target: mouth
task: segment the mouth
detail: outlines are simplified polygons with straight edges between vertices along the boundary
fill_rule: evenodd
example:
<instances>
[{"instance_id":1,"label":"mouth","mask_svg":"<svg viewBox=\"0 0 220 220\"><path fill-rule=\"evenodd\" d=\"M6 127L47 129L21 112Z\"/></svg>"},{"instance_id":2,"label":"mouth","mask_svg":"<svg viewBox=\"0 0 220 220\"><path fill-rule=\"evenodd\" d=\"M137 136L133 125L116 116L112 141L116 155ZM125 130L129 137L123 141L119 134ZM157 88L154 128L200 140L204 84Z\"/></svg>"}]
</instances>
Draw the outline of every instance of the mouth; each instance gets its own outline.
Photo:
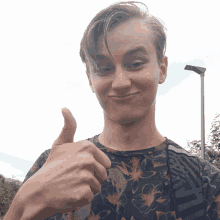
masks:
<instances>
[{"instance_id":1,"label":"mouth","mask_svg":"<svg viewBox=\"0 0 220 220\"><path fill-rule=\"evenodd\" d=\"M121 99L126 100L124 99L128 100L127 99L129 100L135 97L136 97L137 94L140 94L138 93L133 93L135 94L130 94L123 96L111 96L109 97L115 100L123 100Z\"/></svg>"},{"instance_id":2,"label":"mouth","mask_svg":"<svg viewBox=\"0 0 220 220\"><path fill-rule=\"evenodd\" d=\"M125 95L123 96L112 96L110 97L122 98L132 96L140 93L134 93L132 94Z\"/></svg>"}]
</instances>

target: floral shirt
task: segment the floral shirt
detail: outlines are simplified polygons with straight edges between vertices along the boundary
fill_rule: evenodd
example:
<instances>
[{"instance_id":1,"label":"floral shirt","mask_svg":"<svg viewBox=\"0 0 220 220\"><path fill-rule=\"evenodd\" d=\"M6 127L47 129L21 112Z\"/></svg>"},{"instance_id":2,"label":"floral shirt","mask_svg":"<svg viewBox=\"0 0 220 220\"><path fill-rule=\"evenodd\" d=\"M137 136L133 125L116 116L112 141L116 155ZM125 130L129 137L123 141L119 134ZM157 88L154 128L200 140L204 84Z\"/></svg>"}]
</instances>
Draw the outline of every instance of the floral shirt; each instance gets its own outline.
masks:
<instances>
[{"instance_id":1,"label":"floral shirt","mask_svg":"<svg viewBox=\"0 0 220 220\"><path fill-rule=\"evenodd\" d=\"M69 213L57 213L53 216L45 219L48 220L111 220L144 220L148 219L153 220L182 220L177 211L173 196L170 180L170 175L168 169L168 158L167 160L168 145L172 147L172 153L181 154L181 161L172 161L172 166L193 166L193 164L187 164L188 158L194 156L174 142L168 139L158 146L146 149L133 151L117 151L106 147L99 143L98 138L99 134L92 138L86 139L92 142L110 158L111 162L111 169L107 170L108 179L101 183L101 191L94 195L94 199L91 203ZM199 168L200 172L197 177L201 179L202 187L202 195L205 202L206 215L207 219L214 220L220 219L220 170L208 162L197 157L200 162ZM49 155L50 148L41 154L27 174L23 184L42 167ZM195 217L187 219L201 219L196 217L196 213L189 206L189 210ZM193 171L189 175L196 175ZM187 187L192 183L188 183ZM185 184L184 179L182 184ZM178 175L181 177L181 173Z\"/></svg>"}]
</instances>

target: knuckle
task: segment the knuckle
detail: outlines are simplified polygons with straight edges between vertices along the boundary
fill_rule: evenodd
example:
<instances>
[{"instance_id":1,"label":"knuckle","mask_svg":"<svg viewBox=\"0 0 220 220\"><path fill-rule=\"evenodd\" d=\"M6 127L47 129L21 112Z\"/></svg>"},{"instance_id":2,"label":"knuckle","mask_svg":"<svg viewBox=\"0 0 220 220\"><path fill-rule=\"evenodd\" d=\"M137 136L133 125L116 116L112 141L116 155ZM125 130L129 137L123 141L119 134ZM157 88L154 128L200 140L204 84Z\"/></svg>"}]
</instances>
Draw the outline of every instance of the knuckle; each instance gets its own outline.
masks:
<instances>
[{"instance_id":1,"label":"knuckle","mask_svg":"<svg viewBox=\"0 0 220 220\"><path fill-rule=\"evenodd\" d=\"M92 202L93 198L94 200L94 195L91 191L91 189L89 189L89 191L86 195L87 202L90 202L88 203Z\"/></svg>"},{"instance_id":2,"label":"knuckle","mask_svg":"<svg viewBox=\"0 0 220 220\"><path fill-rule=\"evenodd\" d=\"M84 182L87 183L92 181L94 177L93 176L91 173L92 172L81 172L79 177L83 183Z\"/></svg>"},{"instance_id":3,"label":"knuckle","mask_svg":"<svg viewBox=\"0 0 220 220\"><path fill-rule=\"evenodd\" d=\"M81 144L83 149L85 150L89 150L91 152L95 152L96 147L91 141L85 140L83 140L78 142L82 143Z\"/></svg>"},{"instance_id":4,"label":"knuckle","mask_svg":"<svg viewBox=\"0 0 220 220\"><path fill-rule=\"evenodd\" d=\"M101 183L99 183L99 191L101 191L101 187L102 187Z\"/></svg>"},{"instance_id":5,"label":"knuckle","mask_svg":"<svg viewBox=\"0 0 220 220\"><path fill-rule=\"evenodd\" d=\"M84 170L85 169L91 171L93 171L95 167L95 163L96 163L93 158L92 158L89 156L81 160L81 164Z\"/></svg>"},{"instance_id":6,"label":"knuckle","mask_svg":"<svg viewBox=\"0 0 220 220\"><path fill-rule=\"evenodd\" d=\"M96 175L100 181L101 182L105 182L103 181L107 180L107 171L106 173L105 169L101 169L99 173L96 174Z\"/></svg>"},{"instance_id":7,"label":"knuckle","mask_svg":"<svg viewBox=\"0 0 220 220\"><path fill-rule=\"evenodd\" d=\"M106 171L105 167L102 166L101 169L101 176L103 181L107 180L107 176L108 178L107 173L107 169Z\"/></svg>"},{"instance_id":8,"label":"knuckle","mask_svg":"<svg viewBox=\"0 0 220 220\"><path fill-rule=\"evenodd\" d=\"M91 157L88 153L84 153L81 152L77 155L77 159L81 159L79 160L83 163L81 164L86 164L90 162L91 161Z\"/></svg>"},{"instance_id":9,"label":"knuckle","mask_svg":"<svg viewBox=\"0 0 220 220\"><path fill-rule=\"evenodd\" d=\"M85 201L87 202L85 203L90 202L94 199L94 195L91 190L90 186L85 186L87 187L84 187L82 191L77 193L75 197L75 200L76 202L84 200Z\"/></svg>"},{"instance_id":10,"label":"knuckle","mask_svg":"<svg viewBox=\"0 0 220 220\"><path fill-rule=\"evenodd\" d=\"M76 202L82 199L85 195L85 194L89 193L89 189L88 185L84 184L83 184L75 194L74 192L74 197Z\"/></svg>"},{"instance_id":11,"label":"knuckle","mask_svg":"<svg viewBox=\"0 0 220 220\"><path fill-rule=\"evenodd\" d=\"M106 170L103 174L103 178L105 182L106 181L108 177L107 174Z\"/></svg>"},{"instance_id":12,"label":"knuckle","mask_svg":"<svg viewBox=\"0 0 220 220\"><path fill-rule=\"evenodd\" d=\"M101 192L101 184L99 184L98 187L98 192Z\"/></svg>"},{"instance_id":13,"label":"knuckle","mask_svg":"<svg viewBox=\"0 0 220 220\"><path fill-rule=\"evenodd\" d=\"M94 178L90 175L86 175L88 176L84 176L83 179L85 182L89 182L90 183L93 179Z\"/></svg>"},{"instance_id":14,"label":"knuckle","mask_svg":"<svg viewBox=\"0 0 220 220\"><path fill-rule=\"evenodd\" d=\"M101 192L101 186L100 182L95 182L95 185L91 185L90 188L91 186L91 190L93 193L97 193Z\"/></svg>"},{"instance_id":15,"label":"knuckle","mask_svg":"<svg viewBox=\"0 0 220 220\"><path fill-rule=\"evenodd\" d=\"M80 178L84 180L88 179L89 176L91 176L91 174L90 170L86 169L83 167L84 168L80 171L79 175L79 179Z\"/></svg>"}]
</instances>

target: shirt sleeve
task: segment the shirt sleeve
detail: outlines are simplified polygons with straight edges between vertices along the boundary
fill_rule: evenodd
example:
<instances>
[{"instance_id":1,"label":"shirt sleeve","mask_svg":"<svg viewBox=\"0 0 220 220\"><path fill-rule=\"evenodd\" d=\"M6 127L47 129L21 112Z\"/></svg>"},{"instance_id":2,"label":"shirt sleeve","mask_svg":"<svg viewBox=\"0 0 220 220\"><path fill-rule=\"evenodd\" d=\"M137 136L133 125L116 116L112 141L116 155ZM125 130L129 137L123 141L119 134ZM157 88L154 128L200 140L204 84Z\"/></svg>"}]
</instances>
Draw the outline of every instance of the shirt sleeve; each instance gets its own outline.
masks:
<instances>
[{"instance_id":1,"label":"shirt sleeve","mask_svg":"<svg viewBox=\"0 0 220 220\"><path fill-rule=\"evenodd\" d=\"M49 150L44 151L38 158L30 169L26 175L26 176L21 186L32 176L43 166L47 159L49 155L51 149L47 149Z\"/></svg>"},{"instance_id":2,"label":"shirt sleeve","mask_svg":"<svg viewBox=\"0 0 220 220\"><path fill-rule=\"evenodd\" d=\"M47 149L49 150L44 151L38 158L30 169L26 175L26 176L21 186L32 176L43 166L47 159L50 153L51 149ZM69 219L71 218L67 216L72 216L72 213L70 212L67 213L56 213L56 214L45 219L46 220L60 220ZM73 212L74 214L74 211Z\"/></svg>"},{"instance_id":3,"label":"shirt sleeve","mask_svg":"<svg viewBox=\"0 0 220 220\"><path fill-rule=\"evenodd\" d=\"M202 159L199 160L201 161L200 168L200 174L202 181L202 185L203 197L206 202L207 206L206 213L210 220L220 220L220 170L209 162Z\"/></svg>"}]
</instances>

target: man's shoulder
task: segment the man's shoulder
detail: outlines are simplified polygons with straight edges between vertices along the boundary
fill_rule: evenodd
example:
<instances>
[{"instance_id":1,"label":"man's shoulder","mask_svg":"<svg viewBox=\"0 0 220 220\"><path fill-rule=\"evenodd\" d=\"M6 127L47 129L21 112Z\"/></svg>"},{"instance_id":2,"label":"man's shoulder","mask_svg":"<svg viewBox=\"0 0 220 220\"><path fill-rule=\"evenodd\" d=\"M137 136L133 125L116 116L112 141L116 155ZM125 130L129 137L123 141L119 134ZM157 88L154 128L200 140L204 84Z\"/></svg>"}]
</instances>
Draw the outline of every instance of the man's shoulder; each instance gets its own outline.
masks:
<instances>
[{"instance_id":1,"label":"man's shoulder","mask_svg":"<svg viewBox=\"0 0 220 220\"><path fill-rule=\"evenodd\" d=\"M201 176L208 175L207 173L210 172L209 175L213 174L214 173L220 173L220 170L215 166L208 161L201 158L195 155L194 155L176 143L171 140L168 139L167 142L168 147L169 157L176 161L179 159L179 160L183 160L185 161L184 163L186 166L186 161L190 161L196 163L194 164L198 164L202 173Z\"/></svg>"},{"instance_id":2,"label":"man's shoulder","mask_svg":"<svg viewBox=\"0 0 220 220\"><path fill-rule=\"evenodd\" d=\"M98 135L95 135L91 137L86 139L86 140L90 141L95 144L95 143L100 142L98 140L98 136L101 134L96 134Z\"/></svg>"},{"instance_id":3,"label":"man's shoulder","mask_svg":"<svg viewBox=\"0 0 220 220\"><path fill-rule=\"evenodd\" d=\"M45 150L44 152L40 154L40 155L34 163L26 175L26 176L21 186L32 176L43 166L47 159L50 153L51 149L52 148ZM95 137L88 138L84 140L88 140L94 142L97 136L98 138L98 135L97 135L93 136Z\"/></svg>"},{"instance_id":4,"label":"man's shoulder","mask_svg":"<svg viewBox=\"0 0 220 220\"><path fill-rule=\"evenodd\" d=\"M169 139L167 139L168 151L172 152L179 155L180 154L184 154L185 156L192 157L198 157L192 154L188 151L182 147L180 145Z\"/></svg>"},{"instance_id":5,"label":"man's shoulder","mask_svg":"<svg viewBox=\"0 0 220 220\"><path fill-rule=\"evenodd\" d=\"M43 166L47 159L50 153L51 149L48 149L44 151L37 159L26 175L26 176L22 184L22 185L33 175Z\"/></svg>"}]
</instances>

